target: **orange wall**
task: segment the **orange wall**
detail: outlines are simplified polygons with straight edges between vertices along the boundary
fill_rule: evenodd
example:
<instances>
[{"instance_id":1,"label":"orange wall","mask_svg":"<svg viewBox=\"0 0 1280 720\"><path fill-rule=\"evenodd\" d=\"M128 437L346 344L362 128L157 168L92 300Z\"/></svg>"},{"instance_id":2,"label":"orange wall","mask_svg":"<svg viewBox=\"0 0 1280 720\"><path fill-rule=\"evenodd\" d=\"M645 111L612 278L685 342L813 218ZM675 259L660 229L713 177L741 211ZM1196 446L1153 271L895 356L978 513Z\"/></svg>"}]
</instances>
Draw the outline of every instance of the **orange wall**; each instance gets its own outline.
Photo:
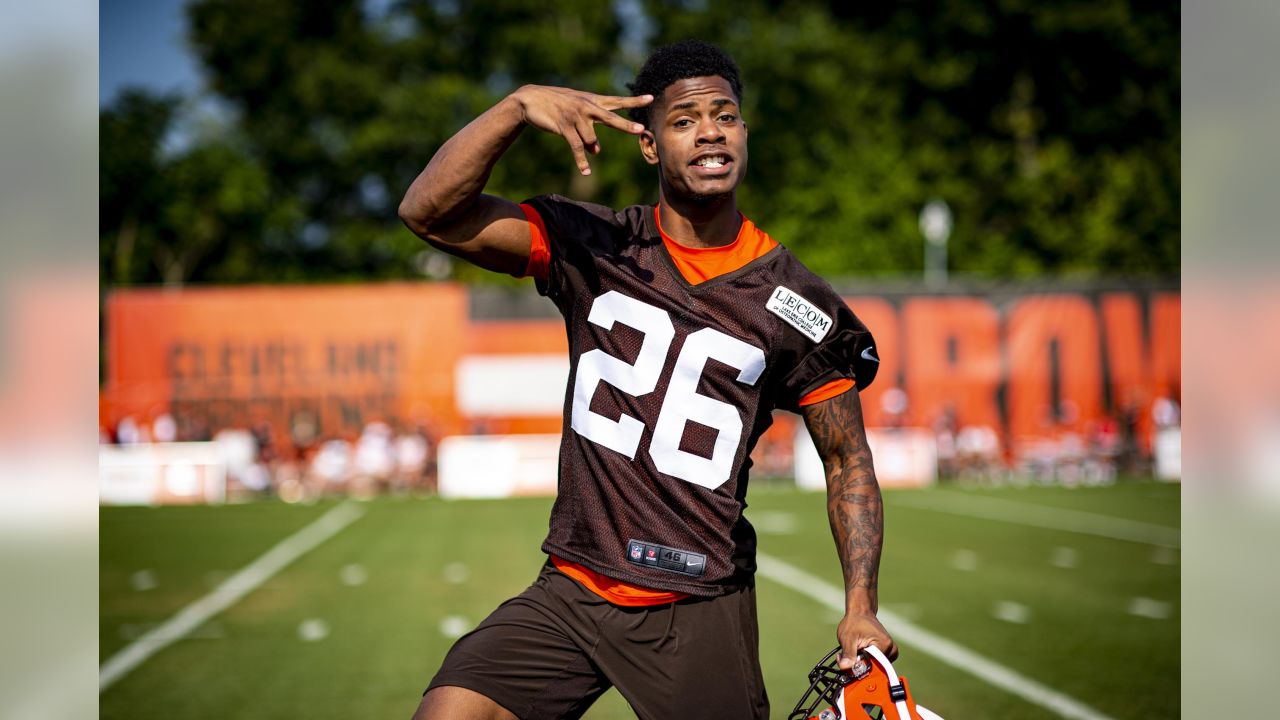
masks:
<instances>
[{"instance_id":1,"label":"orange wall","mask_svg":"<svg viewBox=\"0 0 1280 720\"><path fill-rule=\"evenodd\" d=\"M392 284L388 285L277 287L129 291L114 293L107 302L107 422L129 415L146 420L170 409L180 422L204 423L212 429L269 420L277 434L283 434L291 421L310 414L318 418L323 434L353 434L372 419L428 420L444 431L458 432L462 424L453 408L453 368L462 353L467 332L467 297L462 286L446 284Z\"/></svg>"},{"instance_id":2,"label":"orange wall","mask_svg":"<svg viewBox=\"0 0 1280 720\"><path fill-rule=\"evenodd\" d=\"M947 405L954 407L967 424L998 426L1002 425L998 389L1003 376L999 315L992 305L981 298L960 297L956 298L919 298L907 300L903 305L901 313L907 332L906 342L895 347L881 343L882 352L902 358L904 351L911 353L904 369L903 385L912 403L925 409L925 416L916 421L927 421L929 415Z\"/></svg>"},{"instance_id":3,"label":"orange wall","mask_svg":"<svg viewBox=\"0 0 1280 720\"><path fill-rule=\"evenodd\" d=\"M1158 396L1181 399L1180 296L1176 291L1148 293L1123 291L1092 295L1081 293L1025 294L998 303L982 296L907 297L886 313L883 300L870 299L872 313L863 308L868 298L850 298L850 304L877 336L884 365L876 382L881 392L892 386L902 387L910 398L909 423L928 426L948 407L955 411L960 425L991 425L1012 441L1041 436L1060 428L1083 432L1091 421L1132 407L1143 435L1151 428L1150 407ZM877 424L879 408L868 408L868 424Z\"/></svg>"}]
</instances>

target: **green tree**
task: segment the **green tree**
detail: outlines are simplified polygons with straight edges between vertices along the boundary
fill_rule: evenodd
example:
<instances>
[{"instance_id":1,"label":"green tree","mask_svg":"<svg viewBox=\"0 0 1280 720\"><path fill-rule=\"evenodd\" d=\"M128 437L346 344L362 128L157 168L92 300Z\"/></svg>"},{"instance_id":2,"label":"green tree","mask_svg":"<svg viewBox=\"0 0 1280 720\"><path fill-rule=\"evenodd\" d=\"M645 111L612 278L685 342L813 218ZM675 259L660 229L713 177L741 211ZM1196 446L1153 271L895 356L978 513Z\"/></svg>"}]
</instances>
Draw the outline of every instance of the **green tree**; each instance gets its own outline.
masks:
<instances>
[{"instance_id":1,"label":"green tree","mask_svg":"<svg viewBox=\"0 0 1280 720\"><path fill-rule=\"evenodd\" d=\"M714 38L737 56L749 84L747 106L753 134L748 206L800 254L826 273L903 273L921 268L923 251L915 218L930 196L946 198L956 213L950 266L957 271L989 276L1176 274L1179 266L1179 11L1177 5L1089 0L1067 3L1029 3L1018 0L859 4L828 2L714 2L689 10L690 3L650 0L647 12L660 21L659 42L690 36Z\"/></svg>"},{"instance_id":2,"label":"green tree","mask_svg":"<svg viewBox=\"0 0 1280 720\"><path fill-rule=\"evenodd\" d=\"M100 150L99 173L100 277L104 285L128 284L145 279L148 270L136 258L146 255L153 238L157 217L154 209L164 198L160 152L163 140L172 123L179 100L173 97L154 97L132 90L123 94L100 114L99 143Z\"/></svg>"},{"instance_id":3,"label":"green tree","mask_svg":"<svg viewBox=\"0 0 1280 720\"><path fill-rule=\"evenodd\" d=\"M354 0L194 0L188 7L190 39L215 97L229 109L230 125L171 157L163 152L164 139L187 107L176 99L128 96L102 112L102 225L104 281L118 282L203 281L287 281L416 277L429 249L400 226L394 210L401 194L436 149L465 123L522 83L557 84L620 94L649 45L696 36L721 44L740 62L747 84L744 113L751 129L751 171L740 196L745 212L824 275L917 275L924 261L916 214L931 196L946 199L956 215L950 260L953 271L981 276L1100 275L1173 275L1179 267L1179 11L1176 5L1096 0L1050 3L1003 0L855 4L818 0L649 0L573 2L401 0L384 7ZM489 190L516 200L550 191L615 206L656 199L656 180L628 137L602 132L605 153L588 179L579 176L561 139L529 131L496 168ZM502 281L459 264L458 277Z\"/></svg>"},{"instance_id":4,"label":"green tree","mask_svg":"<svg viewBox=\"0 0 1280 720\"><path fill-rule=\"evenodd\" d=\"M281 222L281 207L269 203L269 181L262 167L227 137L196 138L191 145L177 152L165 149L173 135L181 104L175 96L154 97L140 92L127 92L100 114L100 231L101 273L105 285L160 283L179 286L193 279L234 281L250 279L274 224Z\"/></svg>"}]
</instances>

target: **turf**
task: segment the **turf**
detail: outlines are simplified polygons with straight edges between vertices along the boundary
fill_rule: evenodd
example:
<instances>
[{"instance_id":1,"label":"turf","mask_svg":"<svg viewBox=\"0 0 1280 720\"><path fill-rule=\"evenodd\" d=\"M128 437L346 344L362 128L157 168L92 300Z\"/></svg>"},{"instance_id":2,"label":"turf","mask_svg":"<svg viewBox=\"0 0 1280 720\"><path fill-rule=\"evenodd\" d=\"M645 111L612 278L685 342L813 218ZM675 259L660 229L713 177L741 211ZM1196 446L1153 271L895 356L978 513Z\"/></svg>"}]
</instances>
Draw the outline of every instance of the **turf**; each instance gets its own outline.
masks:
<instances>
[{"instance_id":1,"label":"turf","mask_svg":"<svg viewBox=\"0 0 1280 720\"><path fill-rule=\"evenodd\" d=\"M101 695L101 718L290 718L407 717L450 644L449 633L477 622L500 602L526 587L538 570L550 499L460 501L383 499L363 504L366 515L190 635L152 657ZM1177 528L1180 489L1172 484L1124 483L1108 488L1039 488L886 492L887 537L881 577L881 605L913 622L1119 719L1179 716L1179 557L1175 549L913 508L919 498L990 498L1086 512ZM101 516L100 655L107 658L279 541L324 513L333 503L306 506L260 503L198 508L103 508ZM762 578L759 584L762 663L775 717L784 717L803 688L808 667L834 644L835 613L792 589ZM747 516L759 526L761 550L837 585L840 579L820 494L754 488ZM898 665L923 703L948 718L1045 718L1048 712L905 644ZM587 716L598 720L633 716L616 692L609 692ZM1017 605L1025 616L1013 623L1007 608ZM1135 603L1159 617L1133 616Z\"/></svg>"}]
</instances>

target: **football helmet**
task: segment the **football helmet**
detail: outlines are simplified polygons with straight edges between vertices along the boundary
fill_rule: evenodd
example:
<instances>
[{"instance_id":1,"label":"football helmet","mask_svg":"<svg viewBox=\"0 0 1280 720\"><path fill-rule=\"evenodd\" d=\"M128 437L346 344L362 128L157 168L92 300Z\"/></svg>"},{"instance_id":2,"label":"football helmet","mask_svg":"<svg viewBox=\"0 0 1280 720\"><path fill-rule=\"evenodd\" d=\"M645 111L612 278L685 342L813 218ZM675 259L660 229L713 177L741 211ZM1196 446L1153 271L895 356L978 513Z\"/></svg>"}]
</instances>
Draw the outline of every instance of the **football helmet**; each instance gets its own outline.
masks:
<instances>
[{"instance_id":1,"label":"football helmet","mask_svg":"<svg viewBox=\"0 0 1280 720\"><path fill-rule=\"evenodd\" d=\"M916 704L911 695L905 678L899 676L886 656L876 646L869 646L859 654L858 661L852 671L840 670L838 664L841 648L837 647L820 660L809 674L810 688L797 703L787 720L943 720L940 716Z\"/></svg>"}]
</instances>

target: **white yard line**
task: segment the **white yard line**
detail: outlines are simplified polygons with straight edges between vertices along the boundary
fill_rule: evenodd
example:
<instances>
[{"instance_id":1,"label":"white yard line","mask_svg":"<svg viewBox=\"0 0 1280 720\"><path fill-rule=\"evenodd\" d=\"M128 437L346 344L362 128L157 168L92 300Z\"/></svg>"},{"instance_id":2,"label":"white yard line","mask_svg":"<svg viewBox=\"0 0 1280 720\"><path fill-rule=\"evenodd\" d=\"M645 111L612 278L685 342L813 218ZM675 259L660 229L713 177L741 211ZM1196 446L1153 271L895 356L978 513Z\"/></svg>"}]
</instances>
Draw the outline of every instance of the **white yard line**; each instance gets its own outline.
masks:
<instances>
[{"instance_id":1,"label":"white yard line","mask_svg":"<svg viewBox=\"0 0 1280 720\"><path fill-rule=\"evenodd\" d=\"M980 497L942 490L923 494L896 493L891 504L910 508L985 519L1172 548L1180 548L1180 529L1166 526L1082 511L1051 507L1000 498Z\"/></svg>"},{"instance_id":2,"label":"white yard line","mask_svg":"<svg viewBox=\"0 0 1280 720\"><path fill-rule=\"evenodd\" d=\"M208 594L184 608L168 620L121 650L100 666L99 685L100 693L160 650L183 638L214 616L230 607L297 559L339 532L364 514L365 508L347 500L297 532L284 539L261 556L226 580Z\"/></svg>"},{"instance_id":3,"label":"white yard line","mask_svg":"<svg viewBox=\"0 0 1280 720\"><path fill-rule=\"evenodd\" d=\"M992 685L1048 710L1060 717L1075 720L1113 720L1107 716L1075 699L1016 672L939 635L920 627L882 608L878 615L895 640ZM782 560L757 552L758 574L803 594L835 612L844 613L846 597L841 589Z\"/></svg>"}]
</instances>

